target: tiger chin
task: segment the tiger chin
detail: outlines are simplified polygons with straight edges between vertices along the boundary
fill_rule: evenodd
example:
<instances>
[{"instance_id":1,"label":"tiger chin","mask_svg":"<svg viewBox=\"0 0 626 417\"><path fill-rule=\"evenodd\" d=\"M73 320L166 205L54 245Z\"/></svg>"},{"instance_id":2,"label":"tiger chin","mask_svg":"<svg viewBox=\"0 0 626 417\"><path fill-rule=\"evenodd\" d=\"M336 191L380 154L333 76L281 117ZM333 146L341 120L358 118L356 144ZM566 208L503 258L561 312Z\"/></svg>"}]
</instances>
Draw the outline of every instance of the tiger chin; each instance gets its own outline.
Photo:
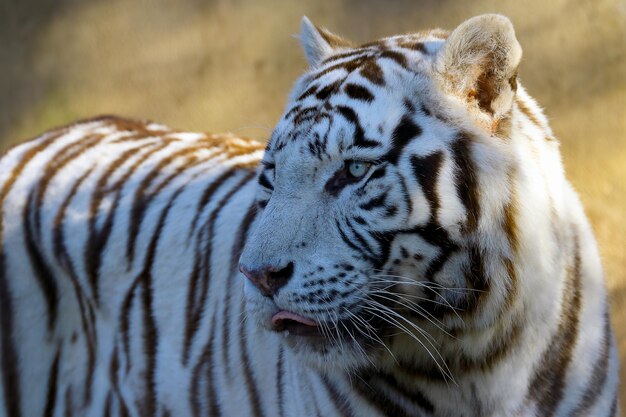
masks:
<instances>
[{"instance_id":1,"label":"tiger chin","mask_svg":"<svg viewBox=\"0 0 626 417\"><path fill-rule=\"evenodd\" d=\"M182 132L157 123L105 116L54 129L5 153L0 160L0 416L343 416L514 417L574 416L613 417L618 415L618 357L596 243L578 197L564 175L557 142L541 110L517 78L522 52L509 19L493 14L470 18L452 31L428 30L356 45L303 19L300 38L310 67L295 83L285 110L267 144L230 135Z\"/></svg>"}]
</instances>

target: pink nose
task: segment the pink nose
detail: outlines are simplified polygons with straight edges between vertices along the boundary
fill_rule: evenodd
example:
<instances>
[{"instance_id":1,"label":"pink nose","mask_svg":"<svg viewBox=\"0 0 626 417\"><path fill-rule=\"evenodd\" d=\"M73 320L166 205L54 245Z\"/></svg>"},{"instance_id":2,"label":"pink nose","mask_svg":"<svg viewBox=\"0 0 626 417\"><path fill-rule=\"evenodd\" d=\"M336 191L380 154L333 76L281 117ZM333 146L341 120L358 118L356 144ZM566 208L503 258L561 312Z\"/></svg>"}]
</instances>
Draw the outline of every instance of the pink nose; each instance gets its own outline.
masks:
<instances>
[{"instance_id":1,"label":"pink nose","mask_svg":"<svg viewBox=\"0 0 626 417\"><path fill-rule=\"evenodd\" d=\"M294 268L293 262L289 262L285 267L268 266L264 266L257 269L252 269L240 264L239 269L260 291L264 296L269 297L275 295L289 280L293 274Z\"/></svg>"}]
</instances>

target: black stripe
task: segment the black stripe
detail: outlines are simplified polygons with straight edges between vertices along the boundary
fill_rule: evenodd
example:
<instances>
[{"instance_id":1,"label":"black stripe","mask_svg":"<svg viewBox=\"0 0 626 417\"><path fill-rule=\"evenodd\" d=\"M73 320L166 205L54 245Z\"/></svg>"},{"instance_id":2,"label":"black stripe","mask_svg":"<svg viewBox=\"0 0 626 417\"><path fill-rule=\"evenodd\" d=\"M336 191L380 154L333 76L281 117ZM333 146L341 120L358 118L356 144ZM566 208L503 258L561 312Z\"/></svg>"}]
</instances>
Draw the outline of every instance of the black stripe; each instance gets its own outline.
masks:
<instances>
[{"instance_id":1,"label":"black stripe","mask_svg":"<svg viewBox=\"0 0 626 417\"><path fill-rule=\"evenodd\" d=\"M46 303L47 313L47 323L48 331L52 331L56 321L58 308L58 289L55 278L52 273L52 269L45 260L41 251L37 244L34 236L33 217L32 209L34 205L35 194L32 190L23 209L23 231L26 249L35 277Z\"/></svg>"},{"instance_id":2,"label":"black stripe","mask_svg":"<svg viewBox=\"0 0 626 417\"><path fill-rule=\"evenodd\" d=\"M55 357L51 365L48 375L46 402L43 415L45 417L52 417L53 415L57 397L57 392L59 364L59 360L61 355L61 351L60 346L57 350Z\"/></svg>"},{"instance_id":3,"label":"black stripe","mask_svg":"<svg viewBox=\"0 0 626 417\"><path fill-rule=\"evenodd\" d=\"M0 340L1 352L0 356L5 408L8 417L21 417L21 394L20 387L19 358L15 345L13 330L13 299L6 274L7 270L4 236L4 206L5 200L15 183L26 166L33 158L66 133L68 129L59 129L26 151L20 161L12 170L11 176L5 181L0 192L0 325Z\"/></svg>"},{"instance_id":4,"label":"black stripe","mask_svg":"<svg viewBox=\"0 0 626 417\"><path fill-rule=\"evenodd\" d=\"M285 417L284 410L285 393L284 392L284 363L283 365L284 357L284 352L282 344L279 348L279 352L277 364L277 379L276 383L277 387L277 395L278 417Z\"/></svg>"},{"instance_id":5,"label":"black stripe","mask_svg":"<svg viewBox=\"0 0 626 417\"><path fill-rule=\"evenodd\" d=\"M99 144L103 136L101 135L91 135L82 138L78 141L70 144L66 146L54 155L43 168L43 172L40 178L33 201L36 212L35 221L35 229L40 238L41 224L41 207L48 187L50 183L56 175L61 170L72 161L76 159L89 149Z\"/></svg>"},{"instance_id":6,"label":"black stripe","mask_svg":"<svg viewBox=\"0 0 626 417\"><path fill-rule=\"evenodd\" d=\"M393 61L402 67L406 69L408 68L407 60L405 56L401 53L396 51L389 50L385 50L387 51L383 51L380 55L380 58L385 58L389 59Z\"/></svg>"},{"instance_id":7,"label":"black stripe","mask_svg":"<svg viewBox=\"0 0 626 417\"><path fill-rule=\"evenodd\" d=\"M189 238L191 238L192 233L196 230L197 223L205 208L210 202L211 198L218 189L230 178L238 171L232 169L228 169L212 181L202 194L198 202L198 205L196 209L196 214L193 219L189 234Z\"/></svg>"},{"instance_id":8,"label":"black stripe","mask_svg":"<svg viewBox=\"0 0 626 417\"><path fill-rule=\"evenodd\" d=\"M118 378L119 362L119 357L118 348L119 347L115 346L111 358L109 366L109 379L117 398L119 415L122 417L126 417L130 415L130 413L123 397L120 391ZM69 402L66 398L66 404Z\"/></svg>"},{"instance_id":9,"label":"black stripe","mask_svg":"<svg viewBox=\"0 0 626 417\"><path fill-rule=\"evenodd\" d=\"M264 171L259 175L258 182L261 186L270 190L274 190L274 188L267 177L266 172Z\"/></svg>"},{"instance_id":10,"label":"black stripe","mask_svg":"<svg viewBox=\"0 0 626 417\"><path fill-rule=\"evenodd\" d=\"M346 223L352 233L360 244L364 251L368 253L369 254L371 258L376 258L376 254L375 252L371 247L367 240L361 234L357 232L353 225L351 223L349 219L346 219Z\"/></svg>"},{"instance_id":11,"label":"black stripe","mask_svg":"<svg viewBox=\"0 0 626 417\"><path fill-rule=\"evenodd\" d=\"M360 74L365 78L371 82L376 85L381 86L385 85L384 73L381 68L378 64L375 59L367 59L364 63L360 70Z\"/></svg>"},{"instance_id":12,"label":"black stripe","mask_svg":"<svg viewBox=\"0 0 626 417\"><path fill-rule=\"evenodd\" d=\"M393 164L397 164L399 158L403 150L409 142L422 133L422 128L415 124L409 115L404 115L401 119L399 123L395 128L392 135L391 149L387 153L385 157L386 160Z\"/></svg>"},{"instance_id":13,"label":"black stripe","mask_svg":"<svg viewBox=\"0 0 626 417\"><path fill-rule=\"evenodd\" d=\"M371 377L369 378L362 377L353 379L353 386L363 399L379 411L381 415L399 417L411 417L411 416L404 407L402 407L391 399L386 393L379 389L375 389L373 386L373 381Z\"/></svg>"},{"instance_id":14,"label":"black stripe","mask_svg":"<svg viewBox=\"0 0 626 417\"><path fill-rule=\"evenodd\" d=\"M350 417L356 417L356 414L355 414L346 398L342 395L334 384L329 380L327 376L323 375L321 377L322 382L326 389L329 394L331 400L335 409L343 416Z\"/></svg>"},{"instance_id":15,"label":"black stripe","mask_svg":"<svg viewBox=\"0 0 626 417\"><path fill-rule=\"evenodd\" d=\"M185 334L185 343L184 358L187 358L193 337L197 332L208 291L209 283L211 276L211 260L213 241L214 229L217 218L223 208L238 191L256 175L254 171L249 171L218 201L206 222L200 227L204 238L198 240L198 245L204 241L205 246L202 250L203 259L202 264L204 267L201 272L202 279L199 279L200 274L196 275L196 279L190 283L190 292L187 299L192 303L187 305L187 320ZM200 289L195 288L199 283ZM199 292L198 296L194 293Z\"/></svg>"},{"instance_id":16,"label":"black stripe","mask_svg":"<svg viewBox=\"0 0 626 417\"><path fill-rule=\"evenodd\" d=\"M607 382L610 351L611 331L609 315L607 310L604 315L604 322L602 339L600 348L598 352L598 357L591 371L591 376L587 383L587 387L582 396L580 404L574 410L571 414L572 417L581 417L589 415L590 410L601 394Z\"/></svg>"},{"instance_id":17,"label":"black stripe","mask_svg":"<svg viewBox=\"0 0 626 417\"><path fill-rule=\"evenodd\" d=\"M357 115L353 109L349 107L345 106L337 106L336 108L343 117L354 126L354 133L353 142L354 146L357 146L367 148L377 147L381 146L381 143L365 138L364 130L361 125Z\"/></svg>"},{"instance_id":18,"label":"black stripe","mask_svg":"<svg viewBox=\"0 0 626 417\"><path fill-rule=\"evenodd\" d=\"M6 261L4 247L4 212L3 208L5 199L29 161L66 133L68 129L60 129L25 152L18 164L14 167L10 177L3 185L0 195L0 301L1 322L2 372L5 408L9 417L16 417L21 415L20 404L21 400L19 366L19 358L14 344L13 333L13 316L12 297L6 275Z\"/></svg>"},{"instance_id":19,"label":"black stripe","mask_svg":"<svg viewBox=\"0 0 626 417\"><path fill-rule=\"evenodd\" d=\"M240 349L240 358L243 368L245 385L248 393L250 402L252 406L252 412L255 417L261 417L264 415L262 411L260 397L256 381L255 381L250 362L250 356L247 344L247 330L243 324L240 329L239 339ZM242 296L241 298L241 310L245 308L243 304L245 302Z\"/></svg>"},{"instance_id":20,"label":"black stripe","mask_svg":"<svg viewBox=\"0 0 626 417\"><path fill-rule=\"evenodd\" d=\"M129 215L129 227L126 254L129 271L135 258L136 244L142 224L144 219L144 215L148 210L153 199L170 181L182 172L190 167L202 162L195 159L193 153L199 150L206 149L206 146L200 145L182 149L167 155L156 163L149 173L147 173L135 190L134 196ZM179 166L172 175L169 176L150 193L147 192L152 185L158 178L165 168L175 162L179 158L186 158L184 163ZM211 155L210 159L217 155ZM193 164L189 163L193 160Z\"/></svg>"},{"instance_id":21,"label":"black stripe","mask_svg":"<svg viewBox=\"0 0 626 417\"><path fill-rule=\"evenodd\" d=\"M338 90L340 86L340 82L335 82L333 83L328 85L320 89L316 94L316 98L323 101L327 99L330 95L334 93Z\"/></svg>"},{"instance_id":22,"label":"black stripe","mask_svg":"<svg viewBox=\"0 0 626 417\"><path fill-rule=\"evenodd\" d=\"M0 311L1 313L0 318L1 350L1 357L4 398L4 405L8 417L17 417L21 416L20 403L21 399L20 384L20 374L18 368L18 355L14 344L13 323L13 301L8 284L6 274L6 264L4 251L0 251Z\"/></svg>"},{"instance_id":23,"label":"black stripe","mask_svg":"<svg viewBox=\"0 0 626 417\"><path fill-rule=\"evenodd\" d=\"M373 198L367 202L360 205L359 207L364 210L369 211L370 211L376 208L383 207L385 204L388 194L387 192L383 192L383 193Z\"/></svg>"},{"instance_id":24,"label":"black stripe","mask_svg":"<svg viewBox=\"0 0 626 417\"><path fill-rule=\"evenodd\" d=\"M346 94L351 98L357 100L368 102L372 102L375 98L373 94L365 87L357 84L351 83L347 83L344 87Z\"/></svg>"},{"instance_id":25,"label":"black stripe","mask_svg":"<svg viewBox=\"0 0 626 417\"><path fill-rule=\"evenodd\" d=\"M477 178L477 170L474 163L471 148L471 141L468 135L460 134L452 145L452 154L456 167L455 178L457 193L467 211L467 232L475 230L478 224L480 213L479 189Z\"/></svg>"},{"instance_id":26,"label":"black stripe","mask_svg":"<svg viewBox=\"0 0 626 417\"><path fill-rule=\"evenodd\" d=\"M251 225L255 218L257 211L254 202L248 209L242 220L233 243L231 250L231 255L229 276L240 277L237 266L250 230ZM233 285L229 282L226 286L226 293L224 298L223 319L222 349L223 355L223 362L225 366L226 374L229 377L231 373L230 360L230 351L229 347L230 339L230 320L227 319L228 315L228 309L232 297L231 292Z\"/></svg>"},{"instance_id":27,"label":"black stripe","mask_svg":"<svg viewBox=\"0 0 626 417\"><path fill-rule=\"evenodd\" d=\"M541 416L549 417L553 416L564 395L567 373L572 357L579 329L579 318L581 306L581 291L582 287L581 260L579 238L575 234L575 244L573 258L573 265L569 267L564 285L559 324L541 361L536 364L533 377L529 386L528 396L537 403L537 408Z\"/></svg>"},{"instance_id":28,"label":"black stripe","mask_svg":"<svg viewBox=\"0 0 626 417\"><path fill-rule=\"evenodd\" d=\"M340 223L336 219L336 226L341 238L346 244L360 255L367 259L372 260L374 260L372 258L367 255L357 246L350 240L342 229Z\"/></svg>"},{"instance_id":29,"label":"black stripe","mask_svg":"<svg viewBox=\"0 0 626 417\"><path fill-rule=\"evenodd\" d=\"M115 184L108 186L108 182L111 177L124 162L140 150L145 149L147 145L143 145L128 150L110 164L99 178L90 202L90 216L88 225L89 237L86 243L83 256L87 276L96 306L99 301L99 274L105 248L113 228L115 216L122 196L122 190L127 181L137 168L151 156L166 147L170 142L166 141L149 150L135 161ZM114 192L111 206L108 210L99 231L96 226L101 202L110 191Z\"/></svg>"},{"instance_id":30,"label":"black stripe","mask_svg":"<svg viewBox=\"0 0 626 417\"><path fill-rule=\"evenodd\" d=\"M439 151L426 156L411 156L411 163L413 170L413 174L419 183L430 206L431 212L431 221L436 221L437 217L437 213L440 206L439 199L436 188L437 181L443 160L443 154Z\"/></svg>"},{"instance_id":31,"label":"black stripe","mask_svg":"<svg viewBox=\"0 0 626 417\"><path fill-rule=\"evenodd\" d=\"M144 352L146 359L146 367L145 376L146 390L144 398L142 414L149 416L155 415L157 402L156 391L156 359L159 335L154 314L153 299L152 276L152 269L159 241L168 216L175 201L185 188L185 184L177 189L173 194L164 208L161 212L159 220L154 232L147 250L142 271L137 278L141 286L141 303L143 323L143 338Z\"/></svg>"},{"instance_id":32,"label":"black stripe","mask_svg":"<svg viewBox=\"0 0 626 417\"><path fill-rule=\"evenodd\" d=\"M311 86L296 99L296 101L300 101L305 99L313 94L317 91L318 87L318 85L315 85ZM289 117L291 113L291 111L285 115L285 119ZM295 108L295 106L293 110L292 108L292 112Z\"/></svg>"}]
</instances>

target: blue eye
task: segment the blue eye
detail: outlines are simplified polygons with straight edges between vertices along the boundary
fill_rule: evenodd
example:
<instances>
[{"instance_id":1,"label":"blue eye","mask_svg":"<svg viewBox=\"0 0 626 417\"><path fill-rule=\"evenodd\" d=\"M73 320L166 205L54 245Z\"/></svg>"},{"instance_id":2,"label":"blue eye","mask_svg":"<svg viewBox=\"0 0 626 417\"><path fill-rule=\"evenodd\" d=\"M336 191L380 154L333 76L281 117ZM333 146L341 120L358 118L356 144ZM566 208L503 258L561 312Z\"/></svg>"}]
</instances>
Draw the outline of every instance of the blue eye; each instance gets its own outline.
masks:
<instances>
[{"instance_id":1,"label":"blue eye","mask_svg":"<svg viewBox=\"0 0 626 417\"><path fill-rule=\"evenodd\" d=\"M360 178L364 176L369 170L372 164L367 162L361 161L351 161L347 163L347 171L349 175L355 178Z\"/></svg>"}]
</instances>

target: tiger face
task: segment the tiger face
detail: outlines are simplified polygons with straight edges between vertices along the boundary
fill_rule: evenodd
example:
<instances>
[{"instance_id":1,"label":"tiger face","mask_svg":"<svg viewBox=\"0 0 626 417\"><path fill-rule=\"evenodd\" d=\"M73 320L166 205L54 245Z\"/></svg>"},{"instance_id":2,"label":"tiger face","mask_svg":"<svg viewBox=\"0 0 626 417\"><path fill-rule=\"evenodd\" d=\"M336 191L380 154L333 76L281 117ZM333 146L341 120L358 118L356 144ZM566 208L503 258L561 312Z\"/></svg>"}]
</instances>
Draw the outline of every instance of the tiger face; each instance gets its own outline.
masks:
<instances>
[{"instance_id":1,"label":"tiger face","mask_svg":"<svg viewBox=\"0 0 626 417\"><path fill-rule=\"evenodd\" d=\"M496 286L489 301L506 299L506 284L489 284L482 277L482 248L476 243L481 226L481 189L491 187L490 210L501 210L507 198L506 173L510 168L506 148L498 138L509 133L508 116L516 87L515 76L521 53L508 19L493 15L481 21L469 20L449 35L441 30L393 37L356 47L304 19L301 36L311 68L296 84L285 112L271 136L260 170L258 198L259 216L240 259L240 269L246 277L245 292L248 313L265 329L283 334L286 343L306 361L325 368L356 368L419 351L427 358L437 330L484 318L469 315L479 309L488 285Z\"/></svg>"}]
</instances>

